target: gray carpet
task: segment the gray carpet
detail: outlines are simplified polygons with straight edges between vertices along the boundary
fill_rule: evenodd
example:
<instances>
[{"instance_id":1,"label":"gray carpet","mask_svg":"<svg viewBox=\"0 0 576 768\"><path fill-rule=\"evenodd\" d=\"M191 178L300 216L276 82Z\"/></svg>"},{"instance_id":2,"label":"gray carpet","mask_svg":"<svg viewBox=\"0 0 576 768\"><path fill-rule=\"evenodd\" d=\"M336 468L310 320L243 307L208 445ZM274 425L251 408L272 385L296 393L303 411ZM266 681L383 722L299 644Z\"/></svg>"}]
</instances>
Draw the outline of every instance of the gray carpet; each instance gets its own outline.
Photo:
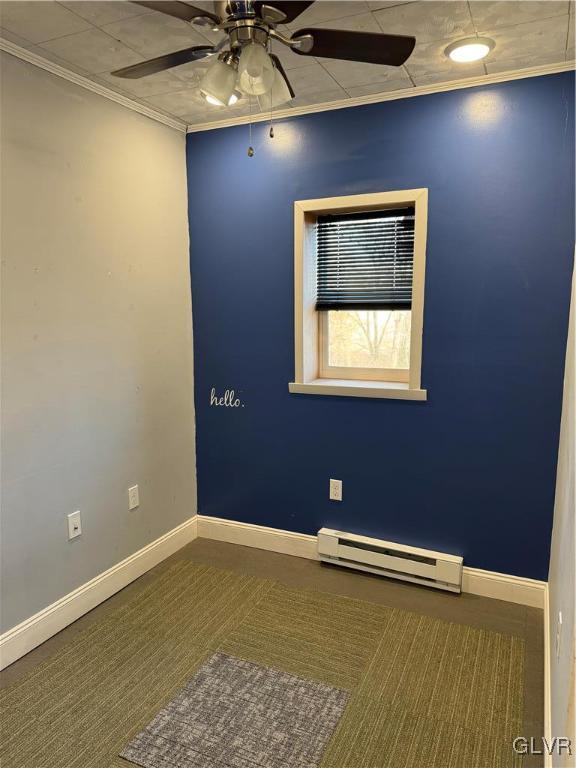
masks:
<instances>
[{"instance_id":1,"label":"gray carpet","mask_svg":"<svg viewBox=\"0 0 576 768\"><path fill-rule=\"evenodd\" d=\"M326 746L347 704L349 693L340 689L216 652L197 672L175 698L167 704L144 730L139 733L121 753L122 757L145 768L179 768L192 765L196 768L314 768L319 765Z\"/></svg>"}]
</instances>

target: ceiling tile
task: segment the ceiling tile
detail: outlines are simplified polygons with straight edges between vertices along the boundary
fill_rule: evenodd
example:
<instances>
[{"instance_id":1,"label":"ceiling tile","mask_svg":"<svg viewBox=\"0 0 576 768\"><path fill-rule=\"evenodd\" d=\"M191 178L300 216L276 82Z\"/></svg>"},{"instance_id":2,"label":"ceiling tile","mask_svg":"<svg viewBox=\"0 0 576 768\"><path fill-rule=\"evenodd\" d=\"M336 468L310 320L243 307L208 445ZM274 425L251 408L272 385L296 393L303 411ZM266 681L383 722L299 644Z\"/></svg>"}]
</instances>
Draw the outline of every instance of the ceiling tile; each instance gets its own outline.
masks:
<instances>
[{"instance_id":1,"label":"ceiling tile","mask_svg":"<svg viewBox=\"0 0 576 768\"><path fill-rule=\"evenodd\" d=\"M339 90L339 86L329 73L318 63L314 63L309 66L295 69L290 71L290 81L293 89L298 97L313 93L318 94L327 91Z\"/></svg>"},{"instance_id":2,"label":"ceiling tile","mask_svg":"<svg viewBox=\"0 0 576 768\"><path fill-rule=\"evenodd\" d=\"M377 11L374 14L383 32L391 34L398 34L415 36L419 44L439 40L448 40L474 34L474 28L468 7L468 3L461 0L438 2L434 0L427 0L423 2L414 2Z\"/></svg>"},{"instance_id":3,"label":"ceiling tile","mask_svg":"<svg viewBox=\"0 0 576 768\"><path fill-rule=\"evenodd\" d=\"M335 87L335 89L328 91L328 90L318 93L304 93L301 95L296 97L288 106L293 107L310 106L314 104L320 104L329 102L345 100L349 98L348 95L344 89Z\"/></svg>"},{"instance_id":4,"label":"ceiling tile","mask_svg":"<svg viewBox=\"0 0 576 768\"><path fill-rule=\"evenodd\" d=\"M29 40L23 38L7 29L0 27L0 37L19 46L24 48L28 48L33 47Z\"/></svg>"},{"instance_id":5,"label":"ceiling tile","mask_svg":"<svg viewBox=\"0 0 576 768\"><path fill-rule=\"evenodd\" d=\"M117 2L113 0L100 1L102 2L87 0L77 0L69 2L60 2L59 4L65 7L79 16L96 26L100 26L110 23L116 22L127 18L151 13L151 10L131 2Z\"/></svg>"},{"instance_id":6,"label":"ceiling tile","mask_svg":"<svg viewBox=\"0 0 576 768\"><path fill-rule=\"evenodd\" d=\"M313 26L320 28L335 28L343 30L351 31L370 32L381 33L381 29L373 13L367 12L339 19L335 22L326 21L317 23Z\"/></svg>"},{"instance_id":7,"label":"ceiling tile","mask_svg":"<svg viewBox=\"0 0 576 768\"><path fill-rule=\"evenodd\" d=\"M417 45L405 65L410 75L415 81L425 79L427 85L433 76L438 76L439 82L451 79L455 80L484 73L482 64L478 62L463 64L454 62L447 57L444 52L449 41L443 40Z\"/></svg>"},{"instance_id":8,"label":"ceiling tile","mask_svg":"<svg viewBox=\"0 0 576 768\"><path fill-rule=\"evenodd\" d=\"M545 52L535 53L526 56L492 61L486 61L486 69L489 74L511 71L563 62L564 58L564 51L557 54L550 54Z\"/></svg>"},{"instance_id":9,"label":"ceiling tile","mask_svg":"<svg viewBox=\"0 0 576 768\"><path fill-rule=\"evenodd\" d=\"M55 54L30 42L7 30L0 28L0 37L21 47L35 54L68 70L84 76L91 76L88 72L81 67L64 60Z\"/></svg>"},{"instance_id":10,"label":"ceiling tile","mask_svg":"<svg viewBox=\"0 0 576 768\"><path fill-rule=\"evenodd\" d=\"M192 105L200 103L204 108L206 104L200 95L197 88L190 88L174 92L148 97L146 102L169 113L178 117L188 114L193 109Z\"/></svg>"},{"instance_id":11,"label":"ceiling tile","mask_svg":"<svg viewBox=\"0 0 576 768\"><path fill-rule=\"evenodd\" d=\"M569 27L567 43L567 49L574 48L575 42L575 37L576 21L573 15L569 19Z\"/></svg>"},{"instance_id":12,"label":"ceiling tile","mask_svg":"<svg viewBox=\"0 0 576 768\"><path fill-rule=\"evenodd\" d=\"M333 2L329 0L314 3L307 9L288 25L292 30L313 26L317 26L321 23L332 22L346 17L368 12L368 4L359 0L348 1L340 0ZM335 27L341 26L334 24Z\"/></svg>"},{"instance_id":13,"label":"ceiling tile","mask_svg":"<svg viewBox=\"0 0 576 768\"><path fill-rule=\"evenodd\" d=\"M211 0L184 0L187 4L192 5L197 8L199 8L210 13L216 13L214 9L214 2Z\"/></svg>"},{"instance_id":14,"label":"ceiling tile","mask_svg":"<svg viewBox=\"0 0 576 768\"><path fill-rule=\"evenodd\" d=\"M559 61L564 58L568 34L569 16L545 19L512 27L494 29L490 35L496 45L487 58L485 63L519 58L527 60L533 56L535 60L544 55L557 55Z\"/></svg>"},{"instance_id":15,"label":"ceiling tile","mask_svg":"<svg viewBox=\"0 0 576 768\"><path fill-rule=\"evenodd\" d=\"M323 59L322 65L342 87L347 90L351 87L365 85L374 83L399 82L408 88L411 84L410 80L403 67L389 67L375 64Z\"/></svg>"},{"instance_id":16,"label":"ceiling tile","mask_svg":"<svg viewBox=\"0 0 576 768\"><path fill-rule=\"evenodd\" d=\"M506 27L561 15L568 14L569 8L568 0L472 0L470 5L473 21L479 34L484 34L500 27Z\"/></svg>"},{"instance_id":17,"label":"ceiling tile","mask_svg":"<svg viewBox=\"0 0 576 768\"><path fill-rule=\"evenodd\" d=\"M134 64L143 60L141 56L98 29L94 27L87 31L50 41L41 45L42 48L55 54L66 61L79 66L88 72L93 73L106 72Z\"/></svg>"},{"instance_id":18,"label":"ceiling tile","mask_svg":"<svg viewBox=\"0 0 576 768\"><path fill-rule=\"evenodd\" d=\"M98 80L105 84L120 88L125 92L143 98L196 86L205 73L207 67L199 62L184 65L152 75L138 79L118 78L108 73L99 74Z\"/></svg>"},{"instance_id":19,"label":"ceiling tile","mask_svg":"<svg viewBox=\"0 0 576 768\"><path fill-rule=\"evenodd\" d=\"M461 79L468 77L479 77L485 74L484 67L476 63L466 65L466 72L450 70L450 69L432 73L420 72L412 75L414 82L416 86L425 86Z\"/></svg>"},{"instance_id":20,"label":"ceiling tile","mask_svg":"<svg viewBox=\"0 0 576 768\"><path fill-rule=\"evenodd\" d=\"M405 4L408 2L412 2L415 0L381 0L380 2L376 0L368 0L367 4L370 10L374 11L399 5Z\"/></svg>"},{"instance_id":21,"label":"ceiling tile","mask_svg":"<svg viewBox=\"0 0 576 768\"><path fill-rule=\"evenodd\" d=\"M151 58L192 46L207 45L207 39L185 22L162 13L155 12L103 26L102 29L117 40L140 53L146 58Z\"/></svg>"},{"instance_id":22,"label":"ceiling tile","mask_svg":"<svg viewBox=\"0 0 576 768\"><path fill-rule=\"evenodd\" d=\"M41 48L38 46L28 46L28 50L40 56L45 59L58 65L65 69L84 76L92 80L92 74L78 64L73 63L67 60L63 59L55 53L50 51L45 48Z\"/></svg>"},{"instance_id":23,"label":"ceiling tile","mask_svg":"<svg viewBox=\"0 0 576 768\"><path fill-rule=\"evenodd\" d=\"M181 119L189 124L196 124L224 119L229 114L226 108L215 108L211 110L207 109L206 106L198 105L191 105L189 112L179 118Z\"/></svg>"},{"instance_id":24,"label":"ceiling tile","mask_svg":"<svg viewBox=\"0 0 576 768\"><path fill-rule=\"evenodd\" d=\"M345 89L350 97L359 97L394 91L412 87L412 84L409 78L407 77L406 81L399 81L399 80L382 83L375 83L359 86L349 87Z\"/></svg>"},{"instance_id":25,"label":"ceiling tile","mask_svg":"<svg viewBox=\"0 0 576 768\"><path fill-rule=\"evenodd\" d=\"M567 62L576 63L575 61L576 57L576 50L574 46L570 47L572 48L567 49L565 58Z\"/></svg>"},{"instance_id":26,"label":"ceiling tile","mask_svg":"<svg viewBox=\"0 0 576 768\"><path fill-rule=\"evenodd\" d=\"M228 114L233 118L242 116L257 115L261 113L257 99L254 98L250 101L245 97L230 108ZM221 112L219 119L222 119L223 115Z\"/></svg>"},{"instance_id":27,"label":"ceiling tile","mask_svg":"<svg viewBox=\"0 0 576 768\"><path fill-rule=\"evenodd\" d=\"M69 10L54 2L30 2L24 1L5 1L0 3L0 26L20 36L33 43L37 43L82 31L90 28L90 24Z\"/></svg>"}]
</instances>

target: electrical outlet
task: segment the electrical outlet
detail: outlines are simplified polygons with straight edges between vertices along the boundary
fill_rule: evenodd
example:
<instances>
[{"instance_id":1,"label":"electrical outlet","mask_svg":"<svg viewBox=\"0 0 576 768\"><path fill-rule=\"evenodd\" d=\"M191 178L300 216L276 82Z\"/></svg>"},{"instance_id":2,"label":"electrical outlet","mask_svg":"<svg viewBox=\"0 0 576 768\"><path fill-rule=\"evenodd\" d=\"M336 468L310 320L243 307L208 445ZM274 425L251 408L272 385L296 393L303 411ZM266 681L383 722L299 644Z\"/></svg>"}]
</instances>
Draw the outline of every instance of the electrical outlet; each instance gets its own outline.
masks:
<instances>
[{"instance_id":1,"label":"electrical outlet","mask_svg":"<svg viewBox=\"0 0 576 768\"><path fill-rule=\"evenodd\" d=\"M82 531L81 522L81 512L77 511L67 515L68 529L68 540L71 540L81 535Z\"/></svg>"},{"instance_id":2,"label":"electrical outlet","mask_svg":"<svg viewBox=\"0 0 576 768\"><path fill-rule=\"evenodd\" d=\"M555 648L556 652L556 657L559 658L561 649L562 629L563 621L562 616L562 612L559 610L558 614L556 634Z\"/></svg>"},{"instance_id":3,"label":"electrical outlet","mask_svg":"<svg viewBox=\"0 0 576 768\"><path fill-rule=\"evenodd\" d=\"M129 488L128 491L129 511L133 510L139 506L139 493L138 484Z\"/></svg>"},{"instance_id":4,"label":"electrical outlet","mask_svg":"<svg viewBox=\"0 0 576 768\"><path fill-rule=\"evenodd\" d=\"M342 480L330 479L329 483L330 491L330 495L329 493L330 500L338 501L342 501Z\"/></svg>"}]
</instances>

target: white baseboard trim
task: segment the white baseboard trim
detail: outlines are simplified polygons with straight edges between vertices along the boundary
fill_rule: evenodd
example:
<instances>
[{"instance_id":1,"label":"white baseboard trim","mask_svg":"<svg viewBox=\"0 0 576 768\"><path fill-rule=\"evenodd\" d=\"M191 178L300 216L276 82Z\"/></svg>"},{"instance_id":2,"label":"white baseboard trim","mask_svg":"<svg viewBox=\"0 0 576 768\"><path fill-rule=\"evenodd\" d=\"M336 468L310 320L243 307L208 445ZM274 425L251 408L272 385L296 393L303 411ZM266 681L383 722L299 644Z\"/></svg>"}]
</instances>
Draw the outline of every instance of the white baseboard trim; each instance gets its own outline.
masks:
<instances>
[{"instance_id":1,"label":"white baseboard trim","mask_svg":"<svg viewBox=\"0 0 576 768\"><path fill-rule=\"evenodd\" d=\"M297 533L246 523L199 515L198 520L198 537L206 538L317 560L317 536ZM467 567L463 568L463 591L472 594L544 609L547 584L541 581Z\"/></svg>"},{"instance_id":2,"label":"white baseboard trim","mask_svg":"<svg viewBox=\"0 0 576 768\"><path fill-rule=\"evenodd\" d=\"M213 517L198 515L198 537L205 538L252 547L289 555L318 560L317 549L317 536L291 532L247 523L239 522Z\"/></svg>"},{"instance_id":3,"label":"white baseboard trim","mask_svg":"<svg viewBox=\"0 0 576 768\"><path fill-rule=\"evenodd\" d=\"M88 612L197 537L197 517L194 516L125 559L0 636L0 669L3 669L45 641Z\"/></svg>"},{"instance_id":4,"label":"white baseboard trim","mask_svg":"<svg viewBox=\"0 0 576 768\"><path fill-rule=\"evenodd\" d=\"M298 533L208 516L194 516L132 555L0 636L0 670L6 667L54 635L187 544L199 537L247 546L318 561L316 536ZM463 592L545 609L545 684L546 734L550 734L550 643L547 610L548 598L547 583L514 576L464 567L463 580Z\"/></svg>"},{"instance_id":5,"label":"white baseboard trim","mask_svg":"<svg viewBox=\"0 0 576 768\"><path fill-rule=\"evenodd\" d=\"M472 594L502 600L509 602L528 606L543 609L544 605L547 582L540 581L522 577L463 566L463 591Z\"/></svg>"}]
</instances>

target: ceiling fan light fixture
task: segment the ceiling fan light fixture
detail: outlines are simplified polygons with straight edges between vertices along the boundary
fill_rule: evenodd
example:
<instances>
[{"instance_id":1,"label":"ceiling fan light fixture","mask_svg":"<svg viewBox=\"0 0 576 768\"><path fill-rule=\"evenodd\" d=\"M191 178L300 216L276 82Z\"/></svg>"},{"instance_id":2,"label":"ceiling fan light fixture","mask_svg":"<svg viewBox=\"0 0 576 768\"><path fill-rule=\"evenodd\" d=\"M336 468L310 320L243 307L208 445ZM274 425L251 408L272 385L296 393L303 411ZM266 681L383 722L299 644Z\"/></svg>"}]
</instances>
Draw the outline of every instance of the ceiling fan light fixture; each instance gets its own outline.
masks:
<instances>
[{"instance_id":1,"label":"ceiling fan light fixture","mask_svg":"<svg viewBox=\"0 0 576 768\"><path fill-rule=\"evenodd\" d=\"M229 0L214 3L214 13L180 0L132 0L136 4L179 20L183 23L193 24L223 34L213 45L197 45L174 51L113 71L112 75L123 78L139 79L214 56L213 64L201 79L199 90L203 100L215 106L231 106L245 94L258 97L262 109L284 105L296 97L278 54L269 51L271 40L299 55L394 67L401 67L413 52L416 42L414 36L313 27L293 31L292 22L314 4L315 0L255 0L244 2ZM462 62L479 60L494 47L494 41L484 38L469 38L450 45L445 52L452 60ZM279 22L288 26L285 34L275 28Z\"/></svg>"},{"instance_id":2,"label":"ceiling fan light fixture","mask_svg":"<svg viewBox=\"0 0 576 768\"><path fill-rule=\"evenodd\" d=\"M265 111L269 109L278 107L292 100L294 96L287 83L285 78L279 70L275 67L273 83L269 93L258 96L258 101L261 111Z\"/></svg>"},{"instance_id":3,"label":"ceiling fan light fixture","mask_svg":"<svg viewBox=\"0 0 576 768\"><path fill-rule=\"evenodd\" d=\"M200 92L203 98L209 103L216 106L226 106L230 104L230 100L234 94L236 83L237 74L233 61L219 58L209 68L202 79L200 86Z\"/></svg>"},{"instance_id":4,"label":"ceiling fan light fixture","mask_svg":"<svg viewBox=\"0 0 576 768\"><path fill-rule=\"evenodd\" d=\"M256 42L251 42L244 46L241 53L238 66L238 84L242 92L251 95L260 96L268 92L273 87L275 70L271 59L263 45Z\"/></svg>"},{"instance_id":5,"label":"ceiling fan light fixture","mask_svg":"<svg viewBox=\"0 0 576 768\"><path fill-rule=\"evenodd\" d=\"M478 61L486 57L495 46L495 42L491 38L472 37L454 42L445 49L445 55L453 61L457 63L468 63Z\"/></svg>"}]
</instances>

